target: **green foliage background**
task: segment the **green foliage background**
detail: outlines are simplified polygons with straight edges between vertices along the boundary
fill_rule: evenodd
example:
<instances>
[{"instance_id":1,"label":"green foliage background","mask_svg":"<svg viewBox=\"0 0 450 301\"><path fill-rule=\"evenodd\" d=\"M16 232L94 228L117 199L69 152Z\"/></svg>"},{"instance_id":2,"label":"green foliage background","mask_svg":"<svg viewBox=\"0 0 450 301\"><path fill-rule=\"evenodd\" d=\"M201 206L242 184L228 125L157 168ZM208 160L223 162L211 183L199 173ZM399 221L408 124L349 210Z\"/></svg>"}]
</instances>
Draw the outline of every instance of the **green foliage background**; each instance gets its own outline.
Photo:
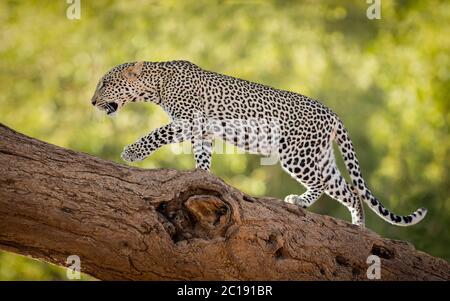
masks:
<instances>
[{"instance_id":1,"label":"green foliage background","mask_svg":"<svg viewBox=\"0 0 450 301\"><path fill-rule=\"evenodd\" d=\"M448 229L450 225L449 141L450 75L450 1L382 1L382 20L370 20L366 18L367 1L229 1L207 0L121 1L81 1L81 20L66 19L67 1L0 1L0 122L28 135L55 144L118 162L123 147L168 120L161 109L151 104L131 104L112 120L95 111L89 102L98 80L108 69L123 62L139 60L158 61L181 59L192 61L204 68L304 94L318 99L340 115L349 131L358 153L364 175L375 194L397 214L406 214L422 206L429 208L429 214L423 222L413 227L401 228L387 224L368 211L367 227L387 237L410 241L419 249L450 260ZM277 166L260 166L258 157L253 155L214 155L213 172L241 190L256 196L267 195L282 198L289 193L301 193L305 190ZM0 253L0 279L65 279L65 270L8 253ZM146 168L170 167L189 170L195 166L191 155L177 155L167 146L137 165ZM349 214L344 207L324 196L309 210L350 220Z\"/></svg>"}]
</instances>

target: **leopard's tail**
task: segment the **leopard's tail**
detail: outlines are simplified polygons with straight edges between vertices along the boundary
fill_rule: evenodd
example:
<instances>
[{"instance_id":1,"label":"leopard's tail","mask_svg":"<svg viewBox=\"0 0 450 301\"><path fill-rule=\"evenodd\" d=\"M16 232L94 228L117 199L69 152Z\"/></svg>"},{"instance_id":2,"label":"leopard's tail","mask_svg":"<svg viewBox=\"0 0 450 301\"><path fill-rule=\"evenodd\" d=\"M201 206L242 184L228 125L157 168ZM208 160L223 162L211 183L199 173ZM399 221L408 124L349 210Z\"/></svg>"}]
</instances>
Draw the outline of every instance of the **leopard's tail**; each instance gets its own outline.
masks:
<instances>
[{"instance_id":1,"label":"leopard's tail","mask_svg":"<svg viewBox=\"0 0 450 301\"><path fill-rule=\"evenodd\" d=\"M358 160L357 160L353 145L346 130L341 121L338 120L335 129L335 136L334 140L336 141L344 159L347 168L354 187L355 192L357 193L376 214L389 223L400 226L408 226L413 225L421 221L425 216L427 212L427 209L423 208L418 209L410 215L404 216L400 216L393 213L386 209L383 205L372 193L366 184L362 176Z\"/></svg>"}]
</instances>

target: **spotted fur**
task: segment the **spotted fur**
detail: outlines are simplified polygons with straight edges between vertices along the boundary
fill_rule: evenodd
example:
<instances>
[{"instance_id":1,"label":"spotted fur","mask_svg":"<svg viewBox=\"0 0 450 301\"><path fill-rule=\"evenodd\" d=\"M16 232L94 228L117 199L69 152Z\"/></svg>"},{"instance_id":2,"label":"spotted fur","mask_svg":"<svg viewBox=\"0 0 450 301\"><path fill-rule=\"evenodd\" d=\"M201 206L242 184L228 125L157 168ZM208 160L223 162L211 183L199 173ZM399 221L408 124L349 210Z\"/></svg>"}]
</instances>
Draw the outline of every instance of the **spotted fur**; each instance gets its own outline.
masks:
<instances>
[{"instance_id":1,"label":"spotted fur","mask_svg":"<svg viewBox=\"0 0 450 301\"><path fill-rule=\"evenodd\" d=\"M288 195L284 201L306 208L313 204L324 192L347 207L351 214L353 223L363 226L365 222L363 207L363 201L377 214L389 223L403 226L415 224L424 218L427 209L422 208L407 216L401 216L394 214L384 207L378 199L374 197L363 179L352 143L347 132L338 116L329 109L317 101L296 93L276 89L256 83L204 70L187 61L173 61L169 62L139 62L122 64L109 71L99 82L92 103L108 114L113 114L129 102L142 101L152 102L161 106L170 117L171 123L159 128L125 148L121 156L125 160L131 162L144 159L161 146L186 140L192 140L197 169L209 170L211 162L212 140L216 137L222 138L248 151L267 155L275 151L279 158L283 169L308 189L301 195ZM351 178L352 184L348 184L337 168L333 148L333 140L337 143ZM269 143L275 136L277 140L275 144ZM255 124L265 121L263 126Z\"/></svg>"}]
</instances>

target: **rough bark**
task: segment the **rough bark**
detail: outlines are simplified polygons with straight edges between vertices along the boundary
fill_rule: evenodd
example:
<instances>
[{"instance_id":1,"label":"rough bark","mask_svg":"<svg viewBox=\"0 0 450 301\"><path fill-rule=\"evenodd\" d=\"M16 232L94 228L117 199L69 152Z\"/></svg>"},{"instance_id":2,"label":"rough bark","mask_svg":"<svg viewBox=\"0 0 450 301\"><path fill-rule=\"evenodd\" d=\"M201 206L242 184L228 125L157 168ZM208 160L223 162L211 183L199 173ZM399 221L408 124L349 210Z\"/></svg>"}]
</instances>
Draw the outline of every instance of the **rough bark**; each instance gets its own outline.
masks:
<instances>
[{"instance_id":1,"label":"rough bark","mask_svg":"<svg viewBox=\"0 0 450 301\"><path fill-rule=\"evenodd\" d=\"M121 165L31 139L0 124L0 249L22 254L64 266L69 255L80 255L82 271L101 279L204 280L317 280L366 280L367 259L372 253L381 257L381 280L450 280L450 266L446 261L415 250L411 244L382 238L373 232L331 217L314 214L272 198L253 198L228 185L210 173L199 171L182 171L162 169L147 170Z\"/></svg>"}]
</instances>

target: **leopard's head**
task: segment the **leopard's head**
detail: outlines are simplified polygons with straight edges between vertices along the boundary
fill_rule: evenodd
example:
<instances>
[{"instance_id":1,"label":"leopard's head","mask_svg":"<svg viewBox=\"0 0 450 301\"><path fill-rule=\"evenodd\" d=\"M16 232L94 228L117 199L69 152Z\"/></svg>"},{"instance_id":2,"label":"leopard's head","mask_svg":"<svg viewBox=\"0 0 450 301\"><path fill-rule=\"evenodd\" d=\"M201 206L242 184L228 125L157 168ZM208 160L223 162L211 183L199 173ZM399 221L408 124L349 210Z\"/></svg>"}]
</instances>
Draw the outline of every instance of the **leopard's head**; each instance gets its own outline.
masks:
<instances>
[{"instance_id":1,"label":"leopard's head","mask_svg":"<svg viewBox=\"0 0 450 301\"><path fill-rule=\"evenodd\" d=\"M154 84L152 78L154 77L151 71L151 63L140 61L142 62L127 63L114 67L101 78L96 88L94 95L91 100L92 105L101 110L106 112L106 114L111 115L115 114L118 110L130 102L141 101L157 101L159 98L159 93Z\"/></svg>"}]
</instances>

